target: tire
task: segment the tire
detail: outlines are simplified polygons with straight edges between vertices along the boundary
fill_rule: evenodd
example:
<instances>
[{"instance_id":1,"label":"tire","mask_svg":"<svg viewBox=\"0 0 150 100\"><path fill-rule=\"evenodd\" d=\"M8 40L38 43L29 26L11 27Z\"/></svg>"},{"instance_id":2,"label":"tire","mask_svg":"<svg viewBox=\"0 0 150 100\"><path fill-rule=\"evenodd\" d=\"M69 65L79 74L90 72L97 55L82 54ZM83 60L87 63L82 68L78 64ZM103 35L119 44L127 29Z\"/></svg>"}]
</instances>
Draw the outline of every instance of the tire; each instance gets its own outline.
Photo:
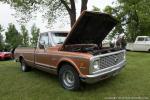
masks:
<instances>
[{"instance_id":1,"label":"tire","mask_svg":"<svg viewBox=\"0 0 150 100\"><path fill-rule=\"evenodd\" d=\"M27 65L24 60L23 58L20 62L21 64L21 71L26 72L27 72L31 70L31 67L27 66Z\"/></svg>"},{"instance_id":2,"label":"tire","mask_svg":"<svg viewBox=\"0 0 150 100\"><path fill-rule=\"evenodd\" d=\"M68 64L66 64L62 66L59 71L59 80L62 87L68 90L78 90L80 87L80 80L78 72L70 65Z\"/></svg>"}]
</instances>

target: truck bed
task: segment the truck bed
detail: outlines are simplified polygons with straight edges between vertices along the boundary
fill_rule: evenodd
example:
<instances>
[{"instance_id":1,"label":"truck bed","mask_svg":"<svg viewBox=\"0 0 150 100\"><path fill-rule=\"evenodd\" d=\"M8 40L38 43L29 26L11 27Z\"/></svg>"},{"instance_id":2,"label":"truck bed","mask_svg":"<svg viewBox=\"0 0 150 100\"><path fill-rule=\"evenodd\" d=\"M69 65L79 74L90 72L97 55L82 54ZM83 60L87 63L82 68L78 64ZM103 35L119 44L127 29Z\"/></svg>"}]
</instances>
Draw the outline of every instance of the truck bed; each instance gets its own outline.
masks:
<instances>
[{"instance_id":1,"label":"truck bed","mask_svg":"<svg viewBox=\"0 0 150 100\"><path fill-rule=\"evenodd\" d=\"M18 47L20 48L16 48L15 53L15 58L20 58L18 57L23 56L25 60L27 60L31 62L32 63L34 63L34 56L35 48L31 47Z\"/></svg>"}]
</instances>

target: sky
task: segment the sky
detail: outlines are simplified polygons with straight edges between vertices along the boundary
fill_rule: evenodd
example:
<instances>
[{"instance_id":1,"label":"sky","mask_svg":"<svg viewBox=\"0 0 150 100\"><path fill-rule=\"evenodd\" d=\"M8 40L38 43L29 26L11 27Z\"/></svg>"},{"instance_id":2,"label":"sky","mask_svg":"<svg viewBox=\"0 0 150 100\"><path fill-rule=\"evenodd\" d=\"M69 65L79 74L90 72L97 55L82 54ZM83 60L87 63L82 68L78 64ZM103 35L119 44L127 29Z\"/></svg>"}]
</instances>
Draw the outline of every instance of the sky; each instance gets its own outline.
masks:
<instances>
[{"instance_id":1,"label":"sky","mask_svg":"<svg viewBox=\"0 0 150 100\"><path fill-rule=\"evenodd\" d=\"M15 24L16 27L19 31L20 29L20 25L16 20L16 18L12 15L15 14L15 10L12 8L7 4L0 3L0 24L4 27L2 28L7 29L9 23L11 23ZM59 21L55 24L53 28L48 28L47 25L48 27L46 20L45 22L40 13L38 13L38 15L34 20L29 21L26 25L27 29L30 30L32 25L35 24L36 24L37 27L41 29L40 30L41 32L45 32L51 30L68 30L70 29L70 25L68 24L64 25L64 22L62 23ZM106 7L104 6L111 5L113 4L111 3L117 1L115 0L89 0L88 3L88 10L92 10L93 6L95 6L101 9L103 9ZM76 3L77 12L80 12L80 0L77 0Z\"/></svg>"}]
</instances>

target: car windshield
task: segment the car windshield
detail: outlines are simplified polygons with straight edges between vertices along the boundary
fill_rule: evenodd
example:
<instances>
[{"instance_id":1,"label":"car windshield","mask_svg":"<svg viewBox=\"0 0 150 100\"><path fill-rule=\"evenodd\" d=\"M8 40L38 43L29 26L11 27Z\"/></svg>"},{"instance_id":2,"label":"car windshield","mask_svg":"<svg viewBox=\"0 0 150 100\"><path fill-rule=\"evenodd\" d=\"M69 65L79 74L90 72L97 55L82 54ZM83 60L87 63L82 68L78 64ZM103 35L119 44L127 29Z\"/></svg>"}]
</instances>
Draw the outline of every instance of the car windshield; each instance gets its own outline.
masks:
<instances>
[{"instance_id":1,"label":"car windshield","mask_svg":"<svg viewBox=\"0 0 150 100\"><path fill-rule=\"evenodd\" d=\"M52 38L55 44L63 44L68 34L69 33L63 32L59 32L55 33L52 33Z\"/></svg>"}]
</instances>

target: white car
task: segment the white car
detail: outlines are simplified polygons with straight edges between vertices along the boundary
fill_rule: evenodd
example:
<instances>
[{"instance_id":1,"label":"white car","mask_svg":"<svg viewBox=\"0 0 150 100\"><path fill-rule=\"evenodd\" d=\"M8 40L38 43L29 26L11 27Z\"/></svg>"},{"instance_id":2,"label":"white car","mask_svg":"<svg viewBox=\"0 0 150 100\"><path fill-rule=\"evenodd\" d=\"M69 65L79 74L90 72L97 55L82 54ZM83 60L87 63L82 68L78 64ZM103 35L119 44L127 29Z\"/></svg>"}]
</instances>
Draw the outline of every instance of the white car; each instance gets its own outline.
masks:
<instances>
[{"instance_id":1,"label":"white car","mask_svg":"<svg viewBox=\"0 0 150 100\"><path fill-rule=\"evenodd\" d=\"M128 43L126 47L127 50L134 51L150 51L150 36L137 36L137 37L134 43Z\"/></svg>"}]
</instances>

